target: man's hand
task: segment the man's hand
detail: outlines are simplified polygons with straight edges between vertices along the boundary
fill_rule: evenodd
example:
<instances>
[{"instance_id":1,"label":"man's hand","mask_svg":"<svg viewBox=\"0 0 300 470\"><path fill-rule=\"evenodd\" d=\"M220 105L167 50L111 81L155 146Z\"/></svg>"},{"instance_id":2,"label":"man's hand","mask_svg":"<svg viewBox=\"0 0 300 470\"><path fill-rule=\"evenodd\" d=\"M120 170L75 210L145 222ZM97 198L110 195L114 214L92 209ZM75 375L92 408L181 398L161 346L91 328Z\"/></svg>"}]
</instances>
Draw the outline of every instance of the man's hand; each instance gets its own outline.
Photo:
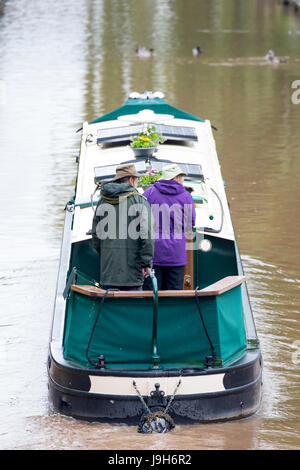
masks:
<instances>
[{"instance_id":1,"label":"man's hand","mask_svg":"<svg viewBox=\"0 0 300 470\"><path fill-rule=\"evenodd\" d=\"M144 277L146 278L150 276L149 275L147 271L147 269L150 269L148 268L142 268L142 272Z\"/></svg>"}]
</instances>

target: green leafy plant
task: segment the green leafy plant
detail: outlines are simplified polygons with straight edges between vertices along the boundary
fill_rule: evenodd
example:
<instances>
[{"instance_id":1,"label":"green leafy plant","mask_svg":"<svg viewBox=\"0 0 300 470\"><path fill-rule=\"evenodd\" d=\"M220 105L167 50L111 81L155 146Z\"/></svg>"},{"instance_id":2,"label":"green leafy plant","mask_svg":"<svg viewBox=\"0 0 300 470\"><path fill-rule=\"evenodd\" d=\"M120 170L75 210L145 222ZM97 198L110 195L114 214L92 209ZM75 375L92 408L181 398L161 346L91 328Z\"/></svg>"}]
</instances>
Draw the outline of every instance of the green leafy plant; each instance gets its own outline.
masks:
<instances>
[{"instance_id":1,"label":"green leafy plant","mask_svg":"<svg viewBox=\"0 0 300 470\"><path fill-rule=\"evenodd\" d=\"M162 176L162 173L163 172L152 169L154 170L149 170L143 175L139 178L139 186L145 188L153 184Z\"/></svg>"},{"instance_id":2,"label":"green leafy plant","mask_svg":"<svg viewBox=\"0 0 300 470\"><path fill-rule=\"evenodd\" d=\"M137 136L133 137L130 146L134 148L142 148L157 147L159 143L163 143L165 140L162 135L158 132L157 131L155 126L151 126L153 127L147 127L144 131L140 132Z\"/></svg>"}]
</instances>

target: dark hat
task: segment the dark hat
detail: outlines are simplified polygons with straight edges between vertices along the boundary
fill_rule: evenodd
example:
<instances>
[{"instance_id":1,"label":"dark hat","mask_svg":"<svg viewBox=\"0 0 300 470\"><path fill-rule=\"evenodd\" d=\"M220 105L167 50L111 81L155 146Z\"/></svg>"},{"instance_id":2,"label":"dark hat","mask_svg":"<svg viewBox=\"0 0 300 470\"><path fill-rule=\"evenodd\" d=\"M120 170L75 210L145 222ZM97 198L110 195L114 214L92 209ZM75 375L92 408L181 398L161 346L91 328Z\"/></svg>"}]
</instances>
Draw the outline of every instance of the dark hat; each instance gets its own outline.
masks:
<instances>
[{"instance_id":1,"label":"dark hat","mask_svg":"<svg viewBox=\"0 0 300 470\"><path fill-rule=\"evenodd\" d=\"M139 178L141 176L138 172L137 174L136 168L134 164L128 164L124 165L120 165L116 167L116 175L112 180L112 181L116 181L123 178L128 177L135 177Z\"/></svg>"}]
</instances>

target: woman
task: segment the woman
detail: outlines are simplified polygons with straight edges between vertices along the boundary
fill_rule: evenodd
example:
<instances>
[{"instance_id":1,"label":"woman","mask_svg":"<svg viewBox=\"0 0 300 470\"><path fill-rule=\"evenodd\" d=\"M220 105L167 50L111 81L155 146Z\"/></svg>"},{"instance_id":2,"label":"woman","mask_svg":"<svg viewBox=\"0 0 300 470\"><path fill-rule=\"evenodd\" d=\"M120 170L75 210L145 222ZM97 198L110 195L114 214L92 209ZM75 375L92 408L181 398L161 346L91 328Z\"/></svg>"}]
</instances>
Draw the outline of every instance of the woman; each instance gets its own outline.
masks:
<instances>
[{"instance_id":1,"label":"woman","mask_svg":"<svg viewBox=\"0 0 300 470\"><path fill-rule=\"evenodd\" d=\"M190 194L183 185L184 178L185 174L177 164L171 164L164 167L162 171L162 177L143 193L150 204L154 218L155 243L153 263L153 266L157 280L159 290L163 289L170 290L181 290L183 287L184 275L184 267L187 263L186 242L185 232L191 231L195 223L196 215L193 200ZM152 290L151 278L146 278L144 284L144 290Z\"/></svg>"}]
</instances>

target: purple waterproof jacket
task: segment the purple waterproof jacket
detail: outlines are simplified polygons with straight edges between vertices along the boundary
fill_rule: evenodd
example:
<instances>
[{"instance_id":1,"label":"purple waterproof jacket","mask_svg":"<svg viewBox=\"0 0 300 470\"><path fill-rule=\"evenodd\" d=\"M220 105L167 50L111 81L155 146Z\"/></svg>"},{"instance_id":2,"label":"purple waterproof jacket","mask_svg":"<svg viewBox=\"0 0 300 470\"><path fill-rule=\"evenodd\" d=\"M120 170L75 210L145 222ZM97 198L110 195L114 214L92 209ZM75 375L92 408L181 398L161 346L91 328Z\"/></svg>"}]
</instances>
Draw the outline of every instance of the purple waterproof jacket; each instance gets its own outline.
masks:
<instances>
[{"instance_id":1,"label":"purple waterproof jacket","mask_svg":"<svg viewBox=\"0 0 300 470\"><path fill-rule=\"evenodd\" d=\"M182 266L187 264L186 243L186 238L184 232L191 230L195 223L196 215L193 200L190 194L183 185L174 180L158 180L154 185L146 190L143 195L145 196L150 204L154 218L155 246L154 252L153 265L164 266Z\"/></svg>"}]
</instances>

